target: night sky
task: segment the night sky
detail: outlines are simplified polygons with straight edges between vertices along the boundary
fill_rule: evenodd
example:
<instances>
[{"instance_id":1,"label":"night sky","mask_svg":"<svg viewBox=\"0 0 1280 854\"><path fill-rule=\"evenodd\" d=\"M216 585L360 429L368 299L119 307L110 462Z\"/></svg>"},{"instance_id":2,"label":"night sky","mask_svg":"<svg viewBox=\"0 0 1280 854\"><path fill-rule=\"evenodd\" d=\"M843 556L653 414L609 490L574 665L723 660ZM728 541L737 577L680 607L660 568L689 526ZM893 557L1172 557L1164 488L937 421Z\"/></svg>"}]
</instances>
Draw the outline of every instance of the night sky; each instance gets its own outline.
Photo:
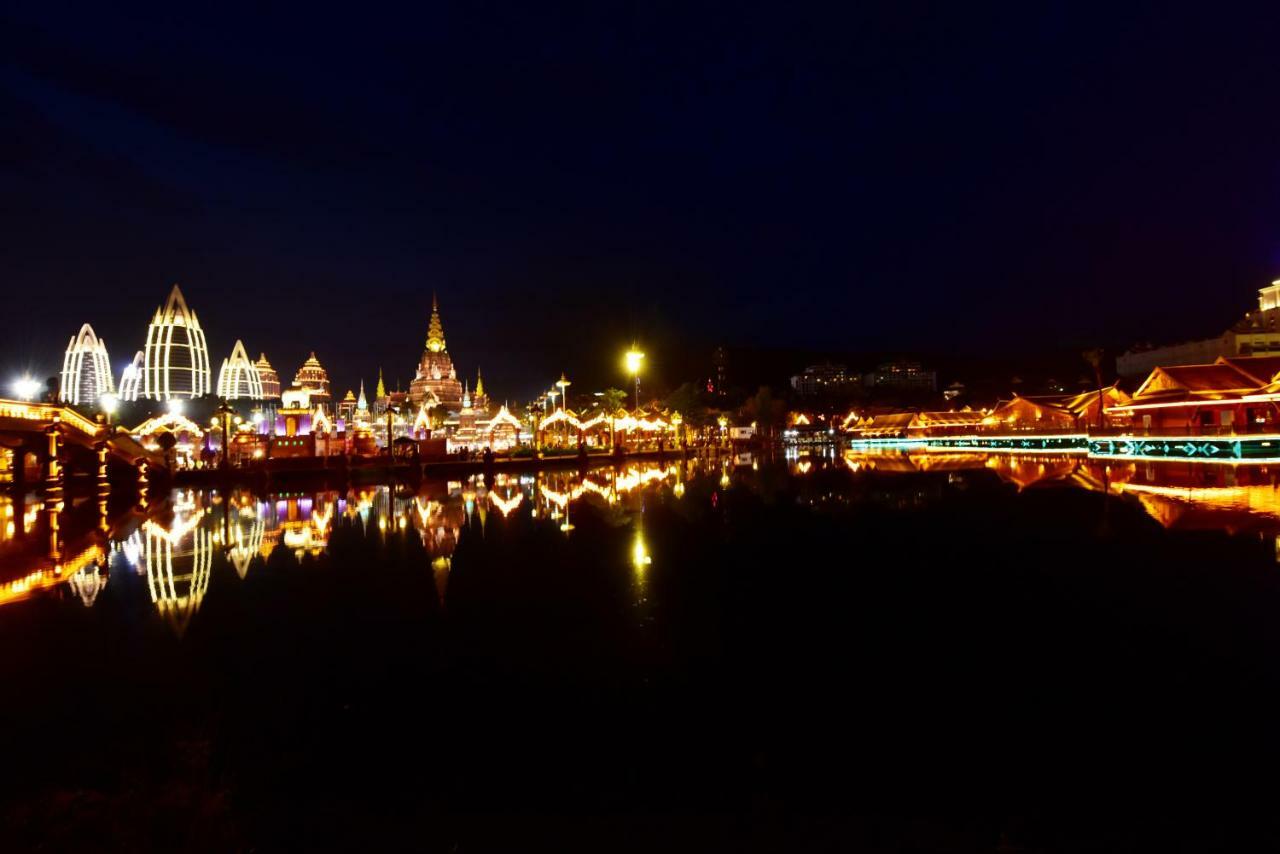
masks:
<instances>
[{"instance_id":1,"label":"night sky","mask_svg":"<svg viewBox=\"0 0 1280 854\"><path fill-rule=\"evenodd\" d=\"M171 3L162 14L131 15L109 4L10 6L0 23L0 271L5 295L0 381L28 368L44 376L58 367L67 338L86 320L106 339L117 371L143 343L146 322L176 280L203 321L215 367L241 337L253 356L264 349L286 381L314 348L342 390L382 367L406 386L425 339L432 291L438 291L450 350L464 378L482 365L491 394L519 399L547 386L564 369L583 386L623 383L617 357L634 336L644 345L658 378L679 381L719 343L740 348L983 355L1216 335L1254 303L1256 289L1280 275L1280 51L1269 23L1154 3L1145 10L1075 4L730 4L696 10L685 4L467 3L394 10L347 4L342 14L257 9L247 16Z\"/></svg>"}]
</instances>

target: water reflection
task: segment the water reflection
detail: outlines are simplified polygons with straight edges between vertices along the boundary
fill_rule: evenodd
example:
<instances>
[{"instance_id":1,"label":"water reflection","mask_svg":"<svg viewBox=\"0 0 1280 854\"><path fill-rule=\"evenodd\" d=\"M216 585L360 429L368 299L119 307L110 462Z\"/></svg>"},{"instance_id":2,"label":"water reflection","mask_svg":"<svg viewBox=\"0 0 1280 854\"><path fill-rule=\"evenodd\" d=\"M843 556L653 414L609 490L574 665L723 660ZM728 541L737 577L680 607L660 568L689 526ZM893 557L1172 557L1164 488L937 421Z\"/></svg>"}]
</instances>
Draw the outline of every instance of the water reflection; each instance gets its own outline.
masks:
<instances>
[{"instance_id":1,"label":"water reflection","mask_svg":"<svg viewBox=\"0 0 1280 854\"><path fill-rule=\"evenodd\" d=\"M1126 462L1096 460L1076 455L1051 455L913 452L877 453L846 452L842 462L852 472L885 473L990 471L1020 491L1035 488L1071 487L1131 499L1164 528L1223 530L1230 533L1253 532L1280 535L1280 469L1269 465L1211 466L1172 461ZM813 461L801 458L792 464L793 473L803 474L813 469Z\"/></svg>"},{"instance_id":2,"label":"water reflection","mask_svg":"<svg viewBox=\"0 0 1280 854\"><path fill-rule=\"evenodd\" d=\"M1167 529L1201 529L1280 536L1280 466L1198 466L1192 463L1103 461L1068 455L897 452L842 454L825 449L775 460L750 456L643 463L589 471L543 471L391 487L375 485L262 493L183 490L108 514L107 500L0 496L0 605L52 594L92 609L105 599L145 592L154 614L179 635L185 634L212 586L244 582L279 557L307 571L311 561L327 557L334 536L365 538L375 549L415 540L442 607L446 602L457 549L469 536L484 537L496 524L523 536L541 527L572 544L585 517L594 516L628 532L616 555L600 558L628 569L636 603L645 602L654 561L644 525L646 502L656 494L696 512L722 512L733 490L749 490L769 502L784 500L816 511L855 512L867 502L907 513L979 482L1006 483L1019 493L1048 489L1079 490L1127 502Z\"/></svg>"},{"instance_id":3,"label":"water reflection","mask_svg":"<svg viewBox=\"0 0 1280 854\"><path fill-rule=\"evenodd\" d=\"M587 472L549 471L423 483L414 487L378 485L258 494L250 490L178 490L159 501L156 496L108 516L106 500L85 500L71 508L30 497L0 496L0 605L22 601L44 591L92 608L117 587L120 597L144 589L156 616L180 637L187 632L213 584L243 582L282 555L306 568L304 561L328 555L332 538L340 531L388 545L410 536L421 544L441 605L445 603L456 550L470 532L481 537L492 524L547 526L567 538L575 535L574 519L588 504L618 523L635 525L631 553L617 558L634 569L638 598L644 598L645 569L651 561L640 525L646 493L665 491L678 501L685 493L685 482L702 473L727 476L728 468L693 460L659 464L643 463Z\"/></svg>"}]
</instances>

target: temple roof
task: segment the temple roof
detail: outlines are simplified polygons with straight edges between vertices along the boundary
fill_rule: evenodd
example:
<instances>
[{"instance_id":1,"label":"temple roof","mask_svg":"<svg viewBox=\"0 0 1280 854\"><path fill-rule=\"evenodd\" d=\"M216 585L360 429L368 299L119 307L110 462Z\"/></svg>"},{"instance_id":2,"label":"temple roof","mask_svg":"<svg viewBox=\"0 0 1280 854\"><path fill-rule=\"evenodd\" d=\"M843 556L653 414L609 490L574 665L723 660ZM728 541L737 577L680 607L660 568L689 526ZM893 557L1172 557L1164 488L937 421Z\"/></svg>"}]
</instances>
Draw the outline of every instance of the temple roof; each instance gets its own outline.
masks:
<instances>
[{"instance_id":1,"label":"temple roof","mask_svg":"<svg viewBox=\"0 0 1280 854\"><path fill-rule=\"evenodd\" d=\"M1257 388L1259 384L1250 375L1228 363L1161 367L1156 368L1134 395L1135 399L1168 392L1218 393L1243 392Z\"/></svg>"},{"instance_id":2,"label":"temple roof","mask_svg":"<svg viewBox=\"0 0 1280 854\"><path fill-rule=\"evenodd\" d=\"M1256 385L1264 385L1272 382L1280 372L1280 356L1241 356L1227 357L1220 357L1215 364L1228 365L1243 373L1256 381Z\"/></svg>"}]
</instances>

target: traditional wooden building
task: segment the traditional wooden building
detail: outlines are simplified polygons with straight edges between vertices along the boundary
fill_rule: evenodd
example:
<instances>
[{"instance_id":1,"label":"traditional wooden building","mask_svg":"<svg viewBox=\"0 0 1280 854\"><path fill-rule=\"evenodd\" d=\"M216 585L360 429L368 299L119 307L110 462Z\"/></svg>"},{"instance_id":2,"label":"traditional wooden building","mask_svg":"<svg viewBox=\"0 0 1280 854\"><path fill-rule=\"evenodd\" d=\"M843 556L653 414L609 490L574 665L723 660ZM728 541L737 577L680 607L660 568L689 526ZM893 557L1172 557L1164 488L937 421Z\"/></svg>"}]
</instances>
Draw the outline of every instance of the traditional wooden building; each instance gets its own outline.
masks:
<instances>
[{"instance_id":1,"label":"traditional wooden building","mask_svg":"<svg viewBox=\"0 0 1280 854\"><path fill-rule=\"evenodd\" d=\"M1242 357L1220 357L1214 364L1156 367L1129 401L1108 411L1115 417L1123 418L1130 429L1147 433L1174 435L1210 435L1273 432L1280 426L1280 356Z\"/></svg>"}]
</instances>

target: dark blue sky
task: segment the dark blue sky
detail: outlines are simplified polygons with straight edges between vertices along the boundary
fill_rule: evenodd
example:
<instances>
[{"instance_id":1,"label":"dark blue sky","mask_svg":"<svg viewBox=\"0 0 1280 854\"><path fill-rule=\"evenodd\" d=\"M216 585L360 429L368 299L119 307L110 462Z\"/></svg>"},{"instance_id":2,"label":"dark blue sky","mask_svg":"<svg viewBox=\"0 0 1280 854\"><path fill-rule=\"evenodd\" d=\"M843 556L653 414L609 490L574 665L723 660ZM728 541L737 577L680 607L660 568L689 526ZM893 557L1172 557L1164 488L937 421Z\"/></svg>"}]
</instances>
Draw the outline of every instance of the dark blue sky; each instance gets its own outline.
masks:
<instances>
[{"instance_id":1,"label":"dark blue sky","mask_svg":"<svg viewBox=\"0 0 1280 854\"><path fill-rule=\"evenodd\" d=\"M657 370L672 381L715 346L982 354L1215 334L1252 304L1255 289L1280 274L1280 60L1274 22L1213 13L1214 7L948 4L721 5L473 3L392 10L348 5L344 14L206 11L171 5L161 14L33 4L0 17L0 268L7 312L0 371L53 370L67 338L86 320L107 338L117 370L141 344L147 318L177 280L203 320L217 364L238 336L287 374L314 348L343 387L384 368L407 383L423 343L432 290L439 292L450 349L464 375L480 364L495 395L521 397L568 369L586 385L612 381L619 348L638 336Z\"/></svg>"}]
</instances>

